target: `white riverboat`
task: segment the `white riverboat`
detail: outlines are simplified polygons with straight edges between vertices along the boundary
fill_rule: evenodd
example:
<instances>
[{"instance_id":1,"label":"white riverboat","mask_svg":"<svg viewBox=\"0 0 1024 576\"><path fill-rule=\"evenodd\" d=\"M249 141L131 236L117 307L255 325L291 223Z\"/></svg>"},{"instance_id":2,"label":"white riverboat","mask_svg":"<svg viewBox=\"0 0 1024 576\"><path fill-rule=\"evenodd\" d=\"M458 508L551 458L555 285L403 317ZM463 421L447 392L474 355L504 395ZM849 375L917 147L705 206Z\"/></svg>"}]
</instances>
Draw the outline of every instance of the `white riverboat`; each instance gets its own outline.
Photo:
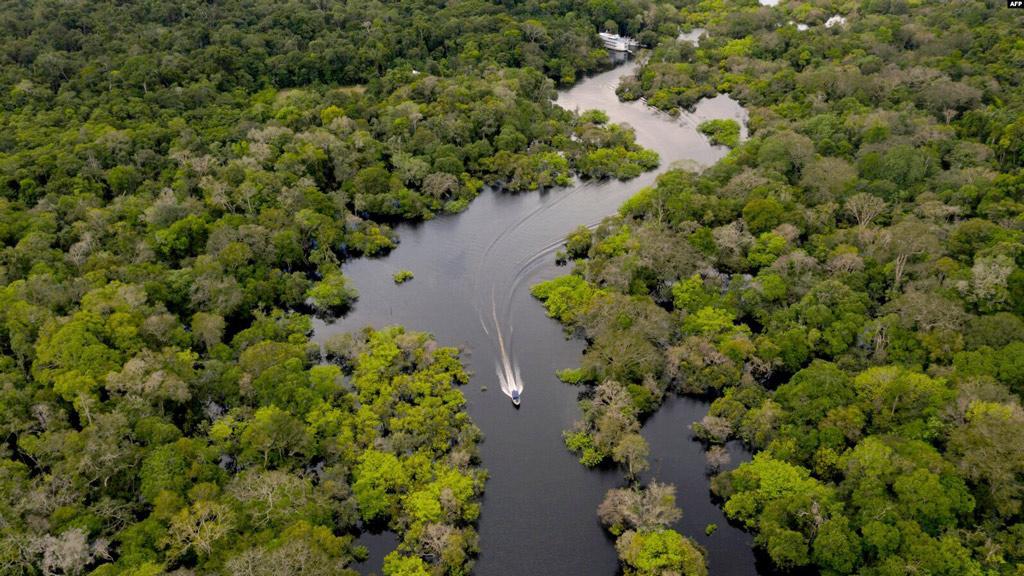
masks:
<instances>
[{"instance_id":1,"label":"white riverboat","mask_svg":"<svg viewBox=\"0 0 1024 576\"><path fill-rule=\"evenodd\" d=\"M601 32L599 35L605 48L610 50L622 52L631 52L639 46L638 42L631 38L607 32Z\"/></svg>"}]
</instances>

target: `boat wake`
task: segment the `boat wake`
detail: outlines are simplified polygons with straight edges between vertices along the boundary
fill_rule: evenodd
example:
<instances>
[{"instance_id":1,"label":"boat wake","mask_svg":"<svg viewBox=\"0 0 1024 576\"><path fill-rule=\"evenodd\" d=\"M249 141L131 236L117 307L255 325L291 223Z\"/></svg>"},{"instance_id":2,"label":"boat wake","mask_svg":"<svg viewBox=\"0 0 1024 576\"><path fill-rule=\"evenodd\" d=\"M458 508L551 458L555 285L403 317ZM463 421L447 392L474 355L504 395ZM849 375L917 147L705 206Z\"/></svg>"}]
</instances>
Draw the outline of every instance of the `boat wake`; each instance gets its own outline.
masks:
<instances>
[{"instance_id":1,"label":"boat wake","mask_svg":"<svg viewBox=\"0 0 1024 576\"><path fill-rule=\"evenodd\" d=\"M496 308L496 303L492 287L492 316L499 346L499 359L496 363L496 371L502 392L514 401L518 401L519 397L523 390L523 383L518 366L508 354Z\"/></svg>"},{"instance_id":2,"label":"boat wake","mask_svg":"<svg viewBox=\"0 0 1024 576\"><path fill-rule=\"evenodd\" d=\"M517 265L516 272L511 282L500 282L491 277L490 304L490 319L493 324L493 333L498 345L498 355L495 368L502 392L518 406L524 383L515 359L511 340L512 334L512 326L503 326L500 318L507 318L511 323L511 299L522 278L527 267L533 265L538 257L549 253L564 241L559 239L543 248L541 254L533 254L524 266L522 260ZM550 211L555 207L579 192L576 188L564 191L553 201L543 203L518 220L491 240L484 250L474 279L486 277L483 266L494 261L490 256L501 243L515 244L522 240L522 229L539 216ZM488 336L492 336L492 331L484 317L483 306L477 305L481 327ZM498 310L496 288L499 283L503 287L503 306L500 316ZM506 327L508 331L508 341L505 335ZM504 290L510 284L512 290Z\"/></svg>"},{"instance_id":3,"label":"boat wake","mask_svg":"<svg viewBox=\"0 0 1024 576\"><path fill-rule=\"evenodd\" d=\"M512 341L513 329L511 325L511 307L512 297L522 285L523 281L529 278L536 267L543 265L564 245L564 239L559 237L553 240L516 263L514 275L507 290L502 289L505 294L502 310L498 310L497 284L492 284L490 292L490 319L493 329L493 335L498 347L495 368L502 392L518 406L524 388L524 384L515 355ZM485 333L490 336L492 331L484 317L481 313L480 322ZM586 224L589 229L596 228L599 224L600 220ZM502 324L501 318L507 319L506 325Z\"/></svg>"}]
</instances>

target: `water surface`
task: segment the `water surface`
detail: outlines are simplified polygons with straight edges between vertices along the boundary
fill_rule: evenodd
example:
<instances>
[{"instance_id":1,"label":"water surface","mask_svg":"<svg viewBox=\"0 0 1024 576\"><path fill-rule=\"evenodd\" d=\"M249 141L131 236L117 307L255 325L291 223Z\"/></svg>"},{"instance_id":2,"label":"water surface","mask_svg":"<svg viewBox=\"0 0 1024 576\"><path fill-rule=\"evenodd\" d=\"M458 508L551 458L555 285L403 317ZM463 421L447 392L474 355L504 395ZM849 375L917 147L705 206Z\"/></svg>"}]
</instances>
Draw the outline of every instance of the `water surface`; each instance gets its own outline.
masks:
<instances>
[{"instance_id":1,"label":"water surface","mask_svg":"<svg viewBox=\"0 0 1024 576\"><path fill-rule=\"evenodd\" d=\"M694 28L687 32L681 32L677 38L680 41L684 41L688 42L694 46L699 46L700 39L707 31L703 28Z\"/></svg>"},{"instance_id":2,"label":"water surface","mask_svg":"<svg viewBox=\"0 0 1024 576\"><path fill-rule=\"evenodd\" d=\"M660 153L663 167L631 181L580 182L570 187L516 194L486 190L462 214L445 216L422 224L398 226L401 244L385 258L353 260L343 269L361 295L352 313L332 324L315 323L315 339L322 341L335 332L398 324L434 335L440 343L465 347L463 358L474 377L464 389L470 415L486 436L481 448L483 463L489 472L479 527L481 553L474 573L480 576L539 575L549 576L614 575L617 569L616 551L596 520L596 509L607 490L622 483L619 471L587 471L564 447L561 434L579 417L577 390L556 380L554 371L579 364L584 343L569 338L528 293L531 285L569 272L555 265L554 256L568 233L578 226L596 224L642 187L653 184L656 173L677 162L694 167L711 165L728 151L712 145L696 131L697 124L708 118L733 118L745 125L746 112L726 95L700 102L694 113L673 117L655 111L640 102L620 103L613 92L620 77L635 70L635 64L627 63L560 93L556 103L568 109L602 109L615 121L633 126L639 143ZM709 500L702 456L689 444L687 427L707 406L687 400L696 409L678 415L673 409L655 417L645 431L661 471L659 479L685 486L679 497L686 516L681 528L714 551L709 560L714 574L743 576L756 573L748 535L725 525ZM500 390L496 369L501 363L499 332L523 388L522 407L517 410ZM379 569L382 537L373 537L367 570ZM391 275L402 268L415 273L413 281L395 286ZM703 526L713 520L723 527L709 540L703 537Z\"/></svg>"}]
</instances>

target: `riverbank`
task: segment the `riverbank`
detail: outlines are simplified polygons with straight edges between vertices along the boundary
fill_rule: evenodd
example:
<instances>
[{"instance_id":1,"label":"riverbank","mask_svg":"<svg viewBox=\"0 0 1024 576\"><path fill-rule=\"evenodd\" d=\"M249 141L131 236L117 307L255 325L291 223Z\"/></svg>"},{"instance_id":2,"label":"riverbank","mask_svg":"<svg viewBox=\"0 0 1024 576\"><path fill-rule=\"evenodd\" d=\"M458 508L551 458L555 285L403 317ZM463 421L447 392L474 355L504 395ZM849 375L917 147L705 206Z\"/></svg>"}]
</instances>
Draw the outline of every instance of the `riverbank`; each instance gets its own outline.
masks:
<instances>
[{"instance_id":1,"label":"riverbank","mask_svg":"<svg viewBox=\"0 0 1024 576\"><path fill-rule=\"evenodd\" d=\"M557 104L570 110L601 109L615 122L627 123L635 130L637 142L660 153L661 167L630 181L577 181L573 186L519 194L484 191L463 213L439 217L426 223L398 225L400 245L385 258L348 261L343 269L361 295L352 312L331 325L316 321L314 339L321 342L335 332L396 324L432 333L440 342L465 348L464 360L474 376L464 389L471 417L484 433L481 455L489 475L479 527L481 553L474 573L478 575L537 574L574 576L583 573L614 574L617 568L616 554L596 520L595 511L606 491L622 482L618 471L590 471L580 465L563 445L562 434L578 416L577 391L555 379L554 371L577 365L583 349L582 341L566 338L562 329L529 294L528 287L566 272L555 265L555 253L568 233L579 226L596 224L644 186L652 185L658 173L674 165L707 166L721 158L728 150L713 146L695 128L709 118L746 119L742 108L725 96L701 102L693 113L673 117L636 102L620 103L614 91L618 78L633 71L636 64L628 63L587 79L558 95ZM499 351L493 309L524 384L522 409L516 411L498 387ZM708 500L702 457L678 469L680 477L658 477L662 480L688 486L703 483L703 493L680 493L680 503L689 519L697 519L689 511L692 499ZM723 527L712 537L734 552L731 560L748 567L730 574L755 574L746 534ZM396 286L392 275L399 270L412 270L415 280ZM674 454L654 454L656 458L673 459Z\"/></svg>"}]
</instances>

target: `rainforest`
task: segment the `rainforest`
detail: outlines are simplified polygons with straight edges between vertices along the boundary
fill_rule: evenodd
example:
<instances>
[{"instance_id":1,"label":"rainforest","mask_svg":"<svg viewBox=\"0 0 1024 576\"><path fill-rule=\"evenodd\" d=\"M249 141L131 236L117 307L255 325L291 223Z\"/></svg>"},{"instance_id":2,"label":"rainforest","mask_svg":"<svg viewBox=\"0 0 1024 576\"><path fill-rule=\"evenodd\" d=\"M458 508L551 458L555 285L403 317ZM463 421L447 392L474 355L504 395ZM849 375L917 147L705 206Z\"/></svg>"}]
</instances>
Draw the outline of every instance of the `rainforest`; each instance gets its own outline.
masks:
<instances>
[{"instance_id":1,"label":"rainforest","mask_svg":"<svg viewBox=\"0 0 1024 576\"><path fill-rule=\"evenodd\" d=\"M1024 575L1024 13L999 0L72 0L0 0L0 576L294 575L485 576Z\"/></svg>"}]
</instances>

